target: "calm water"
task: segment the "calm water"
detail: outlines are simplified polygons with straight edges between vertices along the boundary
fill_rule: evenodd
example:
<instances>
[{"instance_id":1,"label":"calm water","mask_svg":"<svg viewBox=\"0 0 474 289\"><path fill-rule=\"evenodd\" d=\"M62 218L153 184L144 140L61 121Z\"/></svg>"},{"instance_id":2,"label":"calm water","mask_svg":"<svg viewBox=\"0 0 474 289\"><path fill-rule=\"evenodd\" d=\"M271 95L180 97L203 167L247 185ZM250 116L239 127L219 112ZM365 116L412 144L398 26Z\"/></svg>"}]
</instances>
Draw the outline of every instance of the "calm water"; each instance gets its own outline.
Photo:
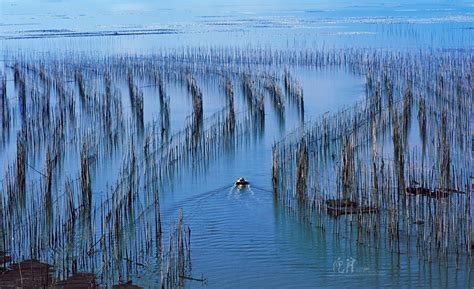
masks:
<instances>
[{"instance_id":1,"label":"calm water","mask_svg":"<svg viewBox=\"0 0 474 289\"><path fill-rule=\"evenodd\" d=\"M266 1L256 4L251 1L231 1L224 4L217 1L187 1L179 5L157 3L150 1L113 2L107 1L8 1L1 2L0 36L4 52L19 51L26 53L81 53L85 55L148 54L163 49L191 46L252 46L270 48L345 47L372 47L385 49L472 48L474 36L474 4L468 1L459 3L450 1L433 3L426 1L381 4L374 0L356 4L341 0L331 4L320 1L299 1L289 4L284 1ZM356 246L355 240L349 236L338 239L286 212L275 202L271 189L271 144L300 124L296 112L287 107L287 117L283 125L279 123L270 101L266 99L265 135L255 141L242 145L212 161L204 172L182 171L177 181L161 192L161 209L165 229L175 219L179 208L183 208L185 221L192 230L192 276L209 278L207 286L190 280L186 285L191 288L252 288L381 287L406 288L423 287L474 288L474 276L464 268L456 270L455 266L421 261L415 254L391 255L388 249ZM328 69L318 70L294 67L291 72L303 85L305 104L305 120L310 120L363 99L365 77L347 71ZM168 86L171 105L171 129L177 131L184 126L185 119L192 111L190 98L186 96L185 87ZM201 80L204 114L208 116L225 106L225 100L217 82ZM114 170L121 161L118 157L93 171L93 191L103 191L114 179ZM161 278L152 263L133 278L134 283L153 288ZM145 109L145 119L150 120L158 113L156 91L143 82ZM16 141L12 139L0 151L1 175L15 156ZM241 175L253 183L247 190L237 190L231 185ZM236 86L236 109L244 109L245 103L241 86ZM334 269L334 263L340 260L349 271L344 273ZM41 168L45 160L35 160L32 164ZM66 166L64 174L76 174ZM9 80L8 91L14 93L13 85ZM125 82L118 87L127 90Z\"/></svg>"}]
</instances>

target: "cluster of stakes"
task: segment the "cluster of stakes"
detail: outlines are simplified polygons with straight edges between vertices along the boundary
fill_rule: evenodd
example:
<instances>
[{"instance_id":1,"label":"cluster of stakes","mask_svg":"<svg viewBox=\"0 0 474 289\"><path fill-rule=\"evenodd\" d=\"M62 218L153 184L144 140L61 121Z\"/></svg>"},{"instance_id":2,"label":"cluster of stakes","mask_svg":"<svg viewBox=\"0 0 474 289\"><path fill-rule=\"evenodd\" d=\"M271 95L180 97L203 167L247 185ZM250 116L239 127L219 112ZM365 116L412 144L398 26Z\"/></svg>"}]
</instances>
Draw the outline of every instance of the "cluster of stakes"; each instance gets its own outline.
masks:
<instances>
[{"instance_id":1,"label":"cluster of stakes","mask_svg":"<svg viewBox=\"0 0 474 289\"><path fill-rule=\"evenodd\" d=\"M185 280L191 279L191 232L180 209L176 221L160 213L160 196L184 170L204 170L210 162L252 138L261 136L265 128L265 99L269 98L280 123L285 121L285 107L293 107L298 112L300 126L273 145L272 185L275 196L289 212L296 212L337 236L357 232L359 241L387 244L393 253L400 253L403 247L414 248L424 258L459 256L471 252L472 204L470 187L471 163L471 113L474 90L474 54L465 51L413 52L389 52L366 50L282 50L196 47L177 50L162 50L148 56L131 55L103 57L72 53L67 55L24 53L6 51L3 65L0 69L0 150L3 154L0 183L0 261L8 270L2 273L0 284L22 286L43 282L45 286L61 286L80 281L107 286L125 283L150 266L157 269L157 283L163 288L182 286ZM318 69L333 67L366 77L366 99L336 112L305 123L303 88L291 71L297 65ZM181 128L171 128L169 87L182 89L189 97L193 109ZM202 83L218 83L226 105L212 114L204 116ZM246 107L237 112L234 96L245 99ZM38 270L30 276L22 275L21 266ZM155 105L157 113L147 114L150 104Z\"/></svg>"},{"instance_id":2,"label":"cluster of stakes","mask_svg":"<svg viewBox=\"0 0 474 289\"><path fill-rule=\"evenodd\" d=\"M332 65L341 66L366 77L365 96L364 100L331 114L326 114L296 130L274 144L272 178L273 191L286 209L302 215L324 231L332 232L337 239L347 237L355 239L361 244L387 248L394 254L412 254L429 262L436 258L455 260L457 264L472 252L472 201L470 183L472 172L471 156L473 139L471 133L472 109L474 90L474 60L472 52L461 51L432 53L416 52L392 53L353 51L349 54L327 58Z\"/></svg>"}]
</instances>

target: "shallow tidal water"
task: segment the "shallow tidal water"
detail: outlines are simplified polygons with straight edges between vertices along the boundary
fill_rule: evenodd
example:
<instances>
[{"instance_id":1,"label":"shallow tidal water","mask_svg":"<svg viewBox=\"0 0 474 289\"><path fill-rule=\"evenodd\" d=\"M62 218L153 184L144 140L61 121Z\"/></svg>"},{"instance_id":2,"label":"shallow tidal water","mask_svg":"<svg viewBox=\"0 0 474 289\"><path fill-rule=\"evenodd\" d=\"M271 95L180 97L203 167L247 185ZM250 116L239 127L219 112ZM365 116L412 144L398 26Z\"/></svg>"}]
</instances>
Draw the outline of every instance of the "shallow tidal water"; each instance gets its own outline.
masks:
<instances>
[{"instance_id":1,"label":"shallow tidal water","mask_svg":"<svg viewBox=\"0 0 474 289\"><path fill-rule=\"evenodd\" d=\"M160 50L198 46L229 46L291 49L321 47L397 49L404 50L457 48L466 49L474 46L474 4L469 2L455 3L448 1L432 4L427 1L408 2L397 4L369 1L362 4L340 1L332 3L297 1L291 4L280 1L264 1L258 5L248 1L223 4L207 1L203 4L191 0L181 4L158 4L153 1L114 2L105 0L88 6L81 2L60 0L56 1L2 1L0 31L3 53L2 65L10 64L5 56L12 52L60 55L66 53L103 56L126 54L148 55ZM287 106L283 125L278 119L267 98L264 135L212 159L204 170L183 170L171 184L160 192L163 228L167 228L176 218L179 208L183 209L185 222L192 229L192 277L208 279L206 284L196 281L186 281L185 288L342 288L348 287L393 288L474 288L474 275L464 267L421 259L408 248L400 255L393 254L384 246L357 246L357 236L330 234L304 221L277 203L271 189L272 144L300 125L300 118L291 106ZM328 112L335 112L365 98L365 77L342 69L292 67L291 72L303 87L305 106L304 121L310 121ZM184 88L171 85L167 87L170 100L171 129L176 132L183 127L187 116L192 112L191 102ZM204 116L209 116L226 105L218 83L198 79L203 95ZM114 168L120 163L121 155L95 169L92 176L93 192L103 191L114 179ZM132 279L134 284L154 288L161 280L155 264L146 264ZM143 82L146 121L153 119L158 113L156 90ZM16 140L12 138L0 148L0 175L4 174L9 163L15 158ZM245 108L245 101L241 87L236 86L236 109ZM252 182L248 188L238 189L232 185L241 176ZM9 80L8 91L14 94L11 71L4 67ZM45 160L37 160L30 165L41 167ZM283 66L271 69L283 73ZM128 89L124 83L117 86L122 90ZM102 195L97 194L93 197L98 201Z\"/></svg>"}]
</instances>

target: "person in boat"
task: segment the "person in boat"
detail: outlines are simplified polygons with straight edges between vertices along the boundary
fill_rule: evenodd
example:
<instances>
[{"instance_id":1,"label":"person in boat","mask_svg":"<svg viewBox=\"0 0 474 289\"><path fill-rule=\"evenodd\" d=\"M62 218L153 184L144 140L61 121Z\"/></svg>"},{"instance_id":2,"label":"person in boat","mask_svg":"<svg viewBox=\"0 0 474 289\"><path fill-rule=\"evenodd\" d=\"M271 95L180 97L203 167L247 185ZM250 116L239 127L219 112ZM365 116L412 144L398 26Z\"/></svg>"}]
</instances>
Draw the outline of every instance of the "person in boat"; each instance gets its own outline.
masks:
<instances>
[{"instance_id":1,"label":"person in boat","mask_svg":"<svg viewBox=\"0 0 474 289\"><path fill-rule=\"evenodd\" d=\"M248 185L250 183L242 177L238 179L235 183L235 185L240 186Z\"/></svg>"}]
</instances>

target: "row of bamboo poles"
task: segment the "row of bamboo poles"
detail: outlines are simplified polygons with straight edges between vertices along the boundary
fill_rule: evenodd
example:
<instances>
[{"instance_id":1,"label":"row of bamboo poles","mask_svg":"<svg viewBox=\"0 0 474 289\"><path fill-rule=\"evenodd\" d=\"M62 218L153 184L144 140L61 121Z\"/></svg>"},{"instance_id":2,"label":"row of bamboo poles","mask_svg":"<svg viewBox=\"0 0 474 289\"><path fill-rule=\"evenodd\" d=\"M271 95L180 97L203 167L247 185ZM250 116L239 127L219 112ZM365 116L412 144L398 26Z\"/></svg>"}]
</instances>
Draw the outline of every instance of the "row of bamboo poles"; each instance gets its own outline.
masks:
<instances>
[{"instance_id":1,"label":"row of bamboo poles","mask_svg":"<svg viewBox=\"0 0 474 289\"><path fill-rule=\"evenodd\" d=\"M272 182L275 195L287 210L301 212L308 218L315 218L319 227L326 229L330 226L336 234L349 234L355 228L366 237L358 239L361 243L371 240L388 240L387 245L391 252L400 254L406 248L416 248L419 257L431 261L435 256L458 259L472 252L472 200L470 182L472 167L470 155L473 83L473 55L469 52L450 51L431 54L420 52L377 52L361 54L354 58L351 54L340 57L336 53L320 59L317 54L308 56L311 63L323 61L342 66L366 76L366 99L337 112L325 115L288 135L274 144ZM337 217L347 216L336 220L330 220L321 215L327 214Z\"/></svg>"},{"instance_id":2,"label":"row of bamboo poles","mask_svg":"<svg viewBox=\"0 0 474 289\"><path fill-rule=\"evenodd\" d=\"M361 50L307 50L289 51L266 49L208 48L198 47L172 51L162 50L153 55L132 55L97 57L71 53L67 55L42 55L5 52L9 60L1 71L0 94L1 149L13 146L15 153L6 153L4 173L1 180L1 251L8 251L13 262L35 257L54 266L56 279L64 279L77 271L89 271L96 275L102 284L125 282L144 267L156 264L162 273L156 283L166 287L179 286L190 274L190 231L181 218L168 228L162 228L162 219L159 205L160 194L185 170L197 171L205 169L210 162L264 132L266 112L264 98L268 97L280 121L284 122L286 106L296 107L303 126L274 145L272 183L276 195L285 206L310 212L323 228L329 225L323 216L330 200L336 200L336 214L358 212L358 233L369 231L378 236L388 235L392 250L399 250L401 232L416 240L421 252L449 253L454 247L459 253L469 249L470 235L468 231L472 226L471 198L466 187L466 180L471 172L469 159L463 157L470 147L469 124L473 90L472 53L457 51L391 53ZM323 116L315 122L305 124L302 86L290 71L294 66L335 67L366 76L367 100L333 114ZM169 86L185 87L192 100L192 111L181 129L172 129ZM204 115L201 81L218 82L227 105L209 116ZM150 118L146 116L147 100L144 90L149 86L155 87L160 111ZM235 111L238 90L247 104L243 111ZM410 131L419 130L419 145L412 146ZM337 221L334 232L341 232L344 227ZM167 245L162 235L167 229L169 236ZM109 175L99 174L110 169ZM418 126L411 125L418 118Z\"/></svg>"}]
</instances>

